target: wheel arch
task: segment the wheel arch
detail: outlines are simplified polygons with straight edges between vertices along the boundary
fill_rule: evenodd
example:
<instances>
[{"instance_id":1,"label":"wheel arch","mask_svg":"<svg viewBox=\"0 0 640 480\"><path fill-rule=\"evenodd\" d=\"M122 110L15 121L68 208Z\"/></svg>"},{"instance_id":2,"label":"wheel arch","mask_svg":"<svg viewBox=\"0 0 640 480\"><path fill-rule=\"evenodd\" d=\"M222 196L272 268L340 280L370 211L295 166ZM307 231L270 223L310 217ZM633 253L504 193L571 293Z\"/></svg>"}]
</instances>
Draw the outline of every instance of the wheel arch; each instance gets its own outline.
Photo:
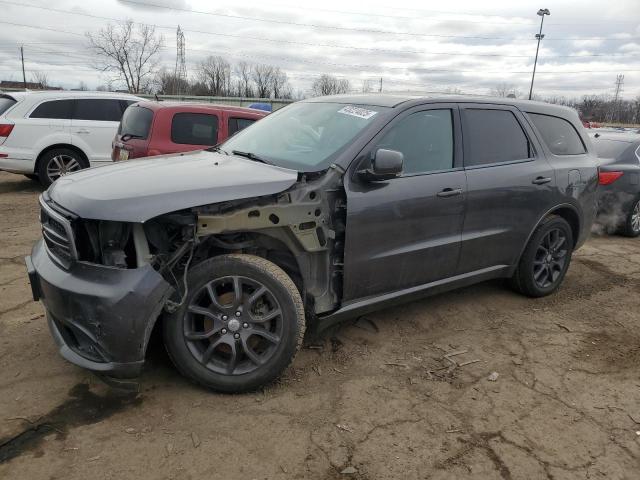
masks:
<instances>
[{"instance_id":1,"label":"wheel arch","mask_svg":"<svg viewBox=\"0 0 640 480\"><path fill-rule=\"evenodd\" d=\"M53 150L61 148L68 149L73 151L79 154L86 163L86 167L89 167L90 165L88 158L84 151L76 146L66 143L57 143L48 146L40 151L40 152L37 156L36 161L34 165L34 173L37 173L40 166L40 163L45 154Z\"/></svg>"},{"instance_id":2,"label":"wheel arch","mask_svg":"<svg viewBox=\"0 0 640 480\"><path fill-rule=\"evenodd\" d=\"M543 214L536 223L529 233L526 240L522 246L515 265L518 264L531 238L536 230L545 219L552 215L556 215L564 219L571 227L573 238L573 247L575 248L578 243L581 229L582 227L579 213L575 206L568 204L562 204L553 207Z\"/></svg>"}]
</instances>

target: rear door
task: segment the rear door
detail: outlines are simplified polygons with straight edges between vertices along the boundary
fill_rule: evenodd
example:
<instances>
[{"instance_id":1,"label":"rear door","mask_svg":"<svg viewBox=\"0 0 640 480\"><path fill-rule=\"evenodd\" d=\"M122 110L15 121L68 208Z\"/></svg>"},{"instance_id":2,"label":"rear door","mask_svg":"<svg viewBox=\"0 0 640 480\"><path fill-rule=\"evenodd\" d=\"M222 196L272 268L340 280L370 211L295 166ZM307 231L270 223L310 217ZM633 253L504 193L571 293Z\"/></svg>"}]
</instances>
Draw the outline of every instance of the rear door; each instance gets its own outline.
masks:
<instances>
[{"instance_id":1,"label":"rear door","mask_svg":"<svg viewBox=\"0 0 640 480\"><path fill-rule=\"evenodd\" d=\"M351 174L345 186L347 193L347 227L344 264L345 279L343 300L347 301L422 285L452 276L456 269L459 253L466 187L465 175L461 163L462 148L458 113L456 104L435 104L413 108L399 115L372 140L364 153L367 159L379 148L401 151L404 156L404 171L401 176L387 181L366 182Z\"/></svg>"},{"instance_id":2,"label":"rear door","mask_svg":"<svg viewBox=\"0 0 640 480\"><path fill-rule=\"evenodd\" d=\"M533 132L520 111L510 106L479 104L463 104L460 108L464 141L464 164L467 180L468 190L458 273L462 274L489 268L499 268L512 265L517 261L530 233L542 215L552 207L554 200L555 174Z\"/></svg>"},{"instance_id":3,"label":"rear door","mask_svg":"<svg viewBox=\"0 0 640 480\"><path fill-rule=\"evenodd\" d=\"M57 143L70 143L70 126L74 99L57 99L44 101L35 106L28 114L28 118L16 118L14 129L6 145L24 153L22 158L31 158L35 160L37 156L44 148Z\"/></svg>"},{"instance_id":4,"label":"rear door","mask_svg":"<svg viewBox=\"0 0 640 480\"><path fill-rule=\"evenodd\" d=\"M72 143L84 152L93 166L111 162L112 142L117 131L124 109L121 100L108 98L77 98L75 102L75 107L71 124Z\"/></svg>"}]
</instances>

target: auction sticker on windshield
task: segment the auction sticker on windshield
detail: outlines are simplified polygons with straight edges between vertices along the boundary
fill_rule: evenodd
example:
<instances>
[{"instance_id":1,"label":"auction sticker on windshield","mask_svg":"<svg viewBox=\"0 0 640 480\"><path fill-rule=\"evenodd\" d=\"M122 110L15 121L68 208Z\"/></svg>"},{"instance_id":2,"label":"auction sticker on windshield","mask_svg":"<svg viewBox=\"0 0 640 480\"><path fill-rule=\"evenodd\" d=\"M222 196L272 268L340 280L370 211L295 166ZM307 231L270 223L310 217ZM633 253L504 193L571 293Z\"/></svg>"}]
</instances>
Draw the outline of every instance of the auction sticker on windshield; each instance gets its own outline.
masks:
<instances>
[{"instance_id":1,"label":"auction sticker on windshield","mask_svg":"<svg viewBox=\"0 0 640 480\"><path fill-rule=\"evenodd\" d=\"M346 106L341 109L337 112L344 114L353 116L365 119L369 119L373 117L377 112L358 107L352 106Z\"/></svg>"}]
</instances>

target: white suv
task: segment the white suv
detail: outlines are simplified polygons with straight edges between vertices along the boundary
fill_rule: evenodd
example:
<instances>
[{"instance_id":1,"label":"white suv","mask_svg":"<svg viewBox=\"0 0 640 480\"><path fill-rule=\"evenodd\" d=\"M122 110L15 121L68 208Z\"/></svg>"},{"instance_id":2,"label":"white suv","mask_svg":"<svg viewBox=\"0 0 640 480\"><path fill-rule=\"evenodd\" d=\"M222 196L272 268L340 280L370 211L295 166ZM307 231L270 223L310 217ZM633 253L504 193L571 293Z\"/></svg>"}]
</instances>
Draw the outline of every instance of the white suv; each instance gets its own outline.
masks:
<instances>
[{"instance_id":1,"label":"white suv","mask_svg":"<svg viewBox=\"0 0 640 480\"><path fill-rule=\"evenodd\" d=\"M111 162L111 143L116 132L123 112L131 104L144 99L129 94L85 92L44 91L37 92L0 93L0 170L24 174L32 178L37 178L44 186L48 186L60 176L79 169Z\"/></svg>"}]
</instances>

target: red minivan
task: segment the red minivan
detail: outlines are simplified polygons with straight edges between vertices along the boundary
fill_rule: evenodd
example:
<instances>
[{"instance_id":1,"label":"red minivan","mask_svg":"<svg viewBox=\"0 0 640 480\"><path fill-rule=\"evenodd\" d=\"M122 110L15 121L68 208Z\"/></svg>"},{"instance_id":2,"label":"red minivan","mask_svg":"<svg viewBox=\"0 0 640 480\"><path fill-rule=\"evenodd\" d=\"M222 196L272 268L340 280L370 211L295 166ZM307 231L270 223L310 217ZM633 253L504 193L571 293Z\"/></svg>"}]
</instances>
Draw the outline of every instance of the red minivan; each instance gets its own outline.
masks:
<instances>
[{"instance_id":1,"label":"red minivan","mask_svg":"<svg viewBox=\"0 0 640 480\"><path fill-rule=\"evenodd\" d=\"M198 150L215 145L267 115L268 112L247 108L207 104L160 102L149 101L133 104L125 110L112 145L112 161L119 161L136 158Z\"/></svg>"}]
</instances>

